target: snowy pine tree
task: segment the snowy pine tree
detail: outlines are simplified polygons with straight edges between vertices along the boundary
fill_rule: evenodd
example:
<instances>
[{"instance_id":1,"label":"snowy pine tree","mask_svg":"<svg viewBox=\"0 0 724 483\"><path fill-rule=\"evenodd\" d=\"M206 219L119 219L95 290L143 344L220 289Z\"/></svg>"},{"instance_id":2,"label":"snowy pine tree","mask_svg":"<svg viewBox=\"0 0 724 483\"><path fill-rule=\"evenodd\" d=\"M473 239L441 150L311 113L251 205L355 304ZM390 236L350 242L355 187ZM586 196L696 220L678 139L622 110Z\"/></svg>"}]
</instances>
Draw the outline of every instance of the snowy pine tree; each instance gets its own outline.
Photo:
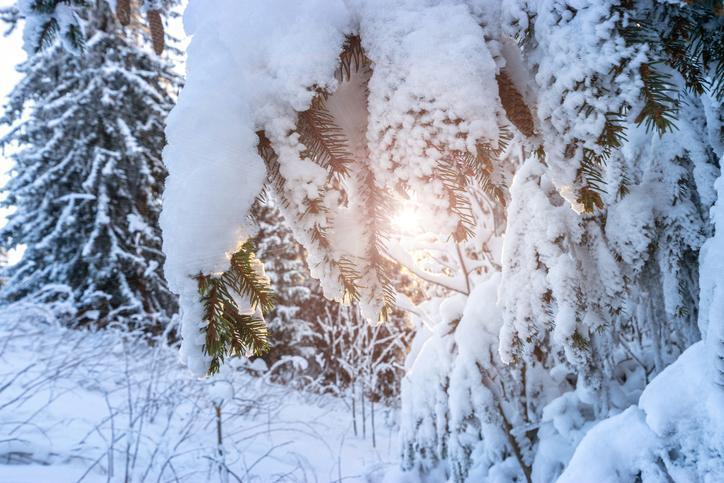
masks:
<instances>
[{"instance_id":1,"label":"snowy pine tree","mask_svg":"<svg viewBox=\"0 0 724 483\"><path fill-rule=\"evenodd\" d=\"M65 49L71 52L78 53L84 50L88 34L93 34L93 29L89 32L84 28L85 20L97 14L93 10L105 10L104 16L108 14L108 8L112 7L118 22L125 27L133 21L138 26L138 17L141 13L145 15L151 43L155 52L159 55L163 52L165 44L165 33L161 13L171 5L176 4L178 0L140 0L132 6L132 0L18 0L14 9L8 11L8 19L13 11L15 19L19 16L25 20L24 32L24 49L30 54L36 53L60 40Z\"/></svg>"},{"instance_id":2,"label":"snowy pine tree","mask_svg":"<svg viewBox=\"0 0 724 483\"><path fill-rule=\"evenodd\" d=\"M161 193L166 172L160 158L164 142L164 118L173 104L172 92L180 82L168 63L150 53L136 30L120 28L106 2L99 2L97 8L86 10L85 30L88 37L82 55L72 53L55 44L37 53L19 67L24 77L10 95L4 120L13 127L2 143L16 145L12 180L7 184L5 206L16 207L1 235L6 248L26 246L22 259L8 271L9 279L1 294L6 301L30 298L49 287L69 287L78 309L78 323L101 325L118 322L131 327L159 331L176 311L176 299L167 286L162 272L163 258L158 221Z\"/></svg>"}]
</instances>

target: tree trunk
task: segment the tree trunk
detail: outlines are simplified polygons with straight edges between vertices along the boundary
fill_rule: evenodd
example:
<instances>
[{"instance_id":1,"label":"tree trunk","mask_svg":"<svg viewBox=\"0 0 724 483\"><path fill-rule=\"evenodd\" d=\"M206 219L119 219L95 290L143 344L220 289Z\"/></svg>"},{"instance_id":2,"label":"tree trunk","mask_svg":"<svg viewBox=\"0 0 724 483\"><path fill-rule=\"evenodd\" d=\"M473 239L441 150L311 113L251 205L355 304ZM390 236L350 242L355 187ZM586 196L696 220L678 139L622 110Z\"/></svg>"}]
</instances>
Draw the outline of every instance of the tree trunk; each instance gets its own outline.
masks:
<instances>
[{"instance_id":1,"label":"tree trunk","mask_svg":"<svg viewBox=\"0 0 724 483\"><path fill-rule=\"evenodd\" d=\"M365 398L364 391L361 391L360 398L361 409L362 415L362 431L363 439L366 439L366 417L365 402Z\"/></svg>"},{"instance_id":2,"label":"tree trunk","mask_svg":"<svg viewBox=\"0 0 724 483\"><path fill-rule=\"evenodd\" d=\"M355 437L359 436L358 435L357 423L356 414L356 385L353 385L352 400L352 408L353 428Z\"/></svg>"},{"instance_id":3,"label":"tree trunk","mask_svg":"<svg viewBox=\"0 0 724 483\"><path fill-rule=\"evenodd\" d=\"M373 448L376 448L376 440L375 423L374 402L371 398L370 401L370 408L371 422L371 426L372 440Z\"/></svg>"}]
</instances>

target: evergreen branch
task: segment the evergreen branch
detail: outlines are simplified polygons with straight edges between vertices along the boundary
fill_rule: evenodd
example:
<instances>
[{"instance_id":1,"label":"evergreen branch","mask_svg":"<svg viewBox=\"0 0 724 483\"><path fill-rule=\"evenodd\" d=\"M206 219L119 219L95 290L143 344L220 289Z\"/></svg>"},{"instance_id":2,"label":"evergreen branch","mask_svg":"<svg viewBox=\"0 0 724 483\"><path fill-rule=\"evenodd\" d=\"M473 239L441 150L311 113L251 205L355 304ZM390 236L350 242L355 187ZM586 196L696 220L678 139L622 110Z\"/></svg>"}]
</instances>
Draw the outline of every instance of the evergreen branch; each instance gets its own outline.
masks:
<instances>
[{"instance_id":1,"label":"evergreen branch","mask_svg":"<svg viewBox=\"0 0 724 483\"><path fill-rule=\"evenodd\" d=\"M280 166L277 155L272 146L270 141L266 136L264 131L261 130L256 132L258 138L257 151L260 156L263 160L266 166L267 178L273 189L278 194L283 206L287 207L288 203L283 194L285 190L285 181L280 172Z\"/></svg>"},{"instance_id":2,"label":"evergreen branch","mask_svg":"<svg viewBox=\"0 0 724 483\"><path fill-rule=\"evenodd\" d=\"M327 110L324 95L318 94L313 100L308 110L298 114L297 131L300 136L300 140L306 149L302 154L302 156L313 160L336 176L346 176L350 173L348 167L353 161L352 156L348 151L347 140L343 130L336 123L333 115Z\"/></svg>"},{"instance_id":3,"label":"evergreen branch","mask_svg":"<svg viewBox=\"0 0 724 483\"><path fill-rule=\"evenodd\" d=\"M31 5L31 9L36 12L49 15L54 13L57 7L61 0L34 0Z\"/></svg>"},{"instance_id":4,"label":"evergreen branch","mask_svg":"<svg viewBox=\"0 0 724 483\"><path fill-rule=\"evenodd\" d=\"M583 148L583 154L581 163L577 175L577 179L582 185L578 192L578 201L583 207L585 213L593 213L596 208L601 209L605 206L601 195L606 193L605 187L606 183L602 173L605 162L608 155L607 151L600 152L587 148Z\"/></svg>"},{"instance_id":5,"label":"evergreen branch","mask_svg":"<svg viewBox=\"0 0 724 483\"><path fill-rule=\"evenodd\" d=\"M223 276L226 282L231 286L241 295L249 298L254 309L259 308L263 314L266 314L274 308L274 296L268 280L259 274L256 267L261 265L255 255L253 245L251 241L246 241L237 252L232 255L230 262L230 269Z\"/></svg>"},{"instance_id":6,"label":"evergreen branch","mask_svg":"<svg viewBox=\"0 0 724 483\"><path fill-rule=\"evenodd\" d=\"M390 277L386 260L383 255L386 251L385 244L388 238L387 231L389 224L389 215L392 211L392 202L383 189L376 187L374 173L364 164L360 164L360 194L362 201L361 206L365 208L368 214L367 230L370 238L367 244L365 256L370 269L374 272L376 281L382 291L380 312L379 316L382 321L388 320L394 308L396 296Z\"/></svg>"},{"instance_id":7,"label":"evergreen branch","mask_svg":"<svg viewBox=\"0 0 724 483\"><path fill-rule=\"evenodd\" d=\"M476 155L467 152L453 151L448 155L441 157L434 170L433 176L441 181L445 189L448 200L449 211L458 221L456 229L452 236L456 242L464 240L472 235L475 224L472 208L468 195L472 178L485 195L494 203L499 203L503 206L507 204L504 187L496 184L492 181L492 175L495 170L495 166L506 149L512 136L511 131L503 127L500 131L500 135L496 148L486 143L481 142L476 145ZM443 149L436 147L439 151Z\"/></svg>"},{"instance_id":8,"label":"evergreen branch","mask_svg":"<svg viewBox=\"0 0 724 483\"><path fill-rule=\"evenodd\" d=\"M312 242L320 248L323 254L323 262L337 273L337 278L343 290L343 298L348 301L359 301L358 281L360 276L353 262L344 257L336 260L331 256L332 248L324 229L315 223L311 230L310 235ZM286 191L286 182L280 172L278 157L264 131L256 131L259 141L257 147L258 152L266 164L268 178L283 206L288 207L289 203L285 195ZM313 210L324 210L320 196L320 203L315 203L311 200L307 200L307 206L302 216L309 214Z\"/></svg>"},{"instance_id":9,"label":"evergreen branch","mask_svg":"<svg viewBox=\"0 0 724 483\"><path fill-rule=\"evenodd\" d=\"M0 22L7 24L7 29L1 34L4 36L9 36L15 29L18 25L21 19L19 11L14 5L10 7L4 7L0 8Z\"/></svg>"},{"instance_id":10,"label":"evergreen branch","mask_svg":"<svg viewBox=\"0 0 724 483\"><path fill-rule=\"evenodd\" d=\"M717 100L721 100L724 86L724 30L722 25L724 21L721 16L721 1L692 1L678 4L660 4L653 8L648 8L633 12L626 26L620 29L627 44L644 43L649 47L649 57L653 59L651 63L666 63L680 74L689 90L699 95L709 90Z\"/></svg>"},{"instance_id":11,"label":"evergreen branch","mask_svg":"<svg viewBox=\"0 0 724 483\"><path fill-rule=\"evenodd\" d=\"M660 35L660 45L670 65L679 72L684 79L688 88L698 94L702 94L706 90L707 82L705 75L706 68L702 56L704 49L703 38L704 33L700 31L696 20L691 16L698 17L696 6L675 9L667 8L661 11L661 19L668 29Z\"/></svg>"},{"instance_id":12,"label":"evergreen branch","mask_svg":"<svg viewBox=\"0 0 724 483\"><path fill-rule=\"evenodd\" d=\"M211 357L208 373L212 374L216 373L227 356L239 357L248 353L260 355L268 350L267 327L262 319L251 314L241 314L229 290L228 282L223 277L213 277L200 274L196 278L203 308L204 319L207 323L205 337L204 352Z\"/></svg>"},{"instance_id":13,"label":"evergreen branch","mask_svg":"<svg viewBox=\"0 0 724 483\"><path fill-rule=\"evenodd\" d=\"M324 256L323 261L337 271L338 274L337 279L343 290L343 298L345 302L354 302L358 301L360 297L359 290L359 280L361 276L354 262L349 258L344 256L337 260L332 259L328 254L333 250L324 229L315 224L312 233L312 240L320 246L323 250Z\"/></svg>"},{"instance_id":14,"label":"evergreen branch","mask_svg":"<svg viewBox=\"0 0 724 483\"><path fill-rule=\"evenodd\" d=\"M322 91L313 100L308 110L299 114L297 121L297 131L306 149L303 154L328 170L327 189L337 189L345 198L345 193L340 184L341 179L350 175L349 166L355 161L349 152L346 136L326 107L326 94ZM343 298L348 301L359 301L359 281L361 277L354 262L345 256L337 260L332 257L332 248L324 228L315 222L310 231L311 240L323 253L323 263L330 267L336 274L343 291ZM336 76L340 82L348 81L353 73L369 65L369 60L364 53L359 36L349 36L346 40L339 58L339 65ZM290 204L286 198L286 183L279 170L280 166L277 156L263 130L256 133L259 137L258 152L267 165L268 178L286 208ZM320 193L318 197L304 200L305 208L300 217L327 212L323 201L324 193ZM378 265L375 261L381 259L380 241L376 240L368 254L373 265ZM390 290L389 278L380 271L378 279L382 279L387 302L394 299L394 295Z\"/></svg>"},{"instance_id":15,"label":"evergreen branch","mask_svg":"<svg viewBox=\"0 0 724 483\"><path fill-rule=\"evenodd\" d=\"M258 273L257 269L261 264L255 257L252 243L248 240L231 258L229 270L218 276L209 276L200 274L196 277L203 310L203 316L206 323L204 352L211 357L208 374L216 373L226 356L239 357L248 353L260 355L268 350L268 338L266 325L263 319L253 314L240 313L234 294L238 294L249 299L252 310L267 314L273 309L274 299L269 280Z\"/></svg>"},{"instance_id":16,"label":"evergreen branch","mask_svg":"<svg viewBox=\"0 0 724 483\"><path fill-rule=\"evenodd\" d=\"M240 356L242 348L246 348L255 355L261 355L268 350L268 334L266 325L263 319L249 314L241 314L234 310L229 310L230 306L226 306L225 318L232 324L233 332L232 348L235 356Z\"/></svg>"},{"instance_id":17,"label":"evergreen branch","mask_svg":"<svg viewBox=\"0 0 724 483\"><path fill-rule=\"evenodd\" d=\"M67 31L63 34L69 45L70 45L77 51L82 52L85 48L85 38L83 32L78 24L69 24Z\"/></svg>"},{"instance_id":18,"label":"evergreen branch","mask_svg":"<svg viewBox=\"0 0 724 483\"><path fill-rule=\"evenodd\" d=\"M38 52L53 45L53 43L59 31L59 27L56 18L49 18L41 27L38 33L37 41L35 47L35 52Z\"/></svg>"},{"instance_id":19,"label":"evergreen branch","mask_svg":"<svg viewBox=\"0 0 724 483\"><path fill-rule=\"evenodd\" d=\"M85 38L78 18L74 10L72 12L73 18L73 22L67 25L62 33L61 26L55 14L57 7L61 4L66 4L76 8L89 8L88 0L36 0L30 4L30 10L48 18L34 35L36 36L34 50L36 53L53 45L58 36L62 34L68 45L78 52L83 51L85 47Z\"/></svg>"},{"instance_id":20,"label":"evergreen branch","mask_svg":"<svg viewBox=\"0 0 724 483\"><path fill-rule=\"evenodd\" d=\"M567 147L565 155L569 158L573 156L576 150L581 148L582 152L581 162L576 175L576 180L580 186L577 196L577 200L583 207L585 213L593 213L596 208L601 209L605 206L601 195L606 193L606 181L603 174L603 169L614 150L619 149L627 139L625 123L625 110L618 112L609 112L605 113L606 119L603 128L596 142L597 148L580 147L581 141L577 139ZM590 106L583 105L581 109L591 110Z\"/></svg>"},{"instance_id":21,"label":"evergreen branch","mask_svg":"<svg viewBox=\"0 0 724 483\"><path fill-rule=\"evenodd\" d=\"M342 49L339 60L339 67L336 74L337 79L341 82L350 80L352 72L356 72L360 70L364 67L368 67L371 62L363 50L360 37L355 35L351 35L347 37Z\"/></svg>"},{"instance_id":22,"label":"evergreen branch","mask_svg":"<svg viewBox=\"0 0 724 483\"><path fill-rule=\"evenodd\" d=\"M332 264L339 272L338 279L343 288L343 295L344 301L350 303L359 301L360 297L358 287L358 282L360 278L360 275L353 261L343 255L338 262L333 260L327 262Z\"/></svg>"},{"instance_id":23,"label":"evergreen branch","mask_svg":"<svg viewBox=\"0 0 724 483\"><path fill-rule=\"evenodd\" d=\"M655 128L661 136L667 131L673 131L678 113L679 102L676 96L677 89L669 81L671 76L654 69L652 64L641 64L640 73L644 85L642 89L644 104L640 112L635 119L637 125L645 124L647 132Z\"/></svg>"},{"instance_id":24,"label":"evergreen branch","mask_svg":"<svg viewBox=\"0 0 724 483\"><path fill-rule=\"evenodd\" d=\"M465 155L465 164L473 171L478 185L491 201L500 203L504 207L507 203L505 186L495 184L492 180L492 176L500 162L501 157L508 148L509 143L512 138L512 133L505 126L501 126L497 147L493 147L486 143L478 143L476 147L477 154L474 158L467 153Z\"/></svg>"},{"instance_id":25,"label":"evergreen branch","mask_svg":"<svg viewBox=\"0 0 724 483\"><path fill-rule=\"evenodd\" d=\"M626 123L625 113L623 110L620 112L608 112L605 114L606 120L604 124L603 129L596 143L604 149L604 160L608 158L612 154L613 150L621 148L627 140L625 121Z\"/></svg>"},{"instance_id":26,"label":"evergreen branch","mask_svg":"<svg viewBox=\"0 0 724 483\"><path fill-rule=\"evenodd\" d=\"M465 159L454 153L449 154L451 155L441 157L434 169L434 177L438 179L442 182L447 197L449 213L454 216L457 221L456 229L452 235L455 241L461 241L466 239L473 234L473 229L475 222L472 211L472 207L467 196L468 176L474 173L465 169Z\"/></svg>"}]
</instances>

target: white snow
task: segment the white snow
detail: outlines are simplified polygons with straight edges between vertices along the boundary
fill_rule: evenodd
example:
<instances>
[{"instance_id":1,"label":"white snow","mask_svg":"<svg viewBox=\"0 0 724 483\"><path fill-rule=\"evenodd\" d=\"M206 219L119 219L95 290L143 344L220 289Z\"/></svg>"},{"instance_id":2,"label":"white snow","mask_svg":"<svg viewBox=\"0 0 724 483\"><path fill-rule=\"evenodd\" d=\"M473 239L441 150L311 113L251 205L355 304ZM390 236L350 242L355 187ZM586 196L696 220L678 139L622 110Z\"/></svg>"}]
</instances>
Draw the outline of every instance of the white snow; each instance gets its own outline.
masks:
<instances>
[{"instance_id":1,"label":"white snow","mask_svg":"<svg viewBox=\"0 0 724 483\"><path fill-rule=\"evenodd\" d=\"M263 163L256 151L256 130L263 128L272 136L283 137L293 126L295 110L304 110L313 96L312 86L333 85L337 55L350 20L347 10L342 4L319 1L301 2L282 0L252 4L230 0L220 1L211 8L203 0L191 0L184 15L185 30L192 38L188 51L186 84L168 120L167 139L164 159L170 173L166 185L161 223L164 234L164 251L167 256L165 271L171 288L180 295L183 332L182 354L188 365L197 373L204 373L207 363L201 353L203 326L194 276L200 273L219 273L228 267L228 257L253 232L246 216L254 199L259 193L266 174Z\"/></svg>"},{"instance_id":2,"label":"white snow","mask_svg":"<svg viewBox=\"0 0 724 483\"><path fill-rule=\"evenodd\" d=\"M75 482L128 481L237 481L232 474L219 480L219 464L225 464L241 481L378 481L385 470L396 465L397 449L394 427L381 418L377 421L377 449L369 441L353 436L350 410L343 399L297 392L247 374L242 363L229 365L211 381L198 380L179 363L175 348L165 347L150 348L132 335L113 330L94 332L62 328L39 306L13 305L0 312L0 451L0 480L4 483L25 483L33 481ZM222 407L223 454L218 452L214 403Z\"/></svg>"},{"instance_id":3,"label":"white snow","mask_svg":"<svg viewBox=\"0 0 724 483\"><path fill-rule=\"evenodd\" d=\"M52 479L104 480L109 478L203 480L231 470L239 480L346 480L383 481L520 481L531 472L533 481L594 482L720 481L724 472L724 203L724 177L713 183L722 164L721 107L711 96L684 95L677 132L655 135L631 121L641 107L640 65L650 61L647 46L626 44L619 27L629 21L617 0L271 0L256 2L191 0L183 19L190 42L186 84L168 121L165 161L169 169L162 218L167 279L181 298L182 362L197 375L206 371L202 314L194 276L225 271L229 257L254 231L247 215L268 174L257 150L257 131L264 130L278 157L285 214L327 296L340 297L339 269L325 257L353 259L361 273L362 311L370 318L379 310L379 282L368 259L370 206L360 195L362 175L372 173L372 189L391 194L400 188L424 207L414 230L430 236L389 237L386 254L426 283L425 301L417 305L398 293L398 306L411 312L418 331L407 358L400 418L402 472L397 470L396 427L385 426L378 449L351 435L349 409L344 400L299 393L267 382L269 372L285 365L304 367L306 359L288 355L268 369L262 361L230 361L217 376L203 381L190 376L169 347L148 348L121 332L71 332L42 317L45 309L16 305L0 314L0 433L0 480ZM438 165L452 152L475 154L479 144L495 144L505 122L496 77L504 68L531 107L537 139L514 138L517 147L504 153L494 175L511 184L504 237L491 207L475 206L475 233L468 244L441 240L458 226ZM330 91L326 106L343 131L356 164L351 178L328 190L329 170L305 156L295 120L320 90ZM628 141L602 165L604 207L586 215L578 198L583 150L603 155L600 140L606 117L622 114ZM359 35L372 66L341 81L337 72L340 51L348 35ZM335 362L370 386L377 376L357 364L365 338ZM74 193L61 199L69 205L94 200L106 211L113 202L103 193L92 199ZM62 29L75 22L72 7L61 4L56 13ZM310 233L324 228L332 246L327 254ZM533 29L524 54L512 41L529 27ZM142 233L149 227L133 214L127 218L129 231ZM45 17L34 16L26 29L28 46ZM330 213L305 214L311 200L319 200ZM342 324L329 315L319 326L334 334ZM217 443L216 408L220 409L224 444ZM95 168L90 177L113 167L112 160ZM693 256L700 248L700 285ZM94 238L109 221L100 215ZM139 147L126 135L128 152ZM93 253L93 237L82 253ZM51 152L55 139L40 153Z\"/></svg>"},{"instance_id":4,"label":"white snow","mask_svg":"<svg viewBox=\"0 0 724 483\"><path fill-rule=\"evenodd\" d=\"M380 307L381 289L367 258L371 235L363 231L370 218L369 207L356 201L330 218L307 214L307 201L322 197L325 206L335 210L340 203L333 190L323 190L329 174L312 160L301 157L304 147L294 131L297 113L306 110L318 88L334 91L338 84L335 74L345 35L359 34L374 69L368 84L367 109L357 109L355 79L330 98L330 108L348 132L352 152L366 155L353 173L359 178L369 169L374 176L375 189L392 189L400 179L441 214L450 204L438 172L431 181L435 161L455 150L475 154L479 143L497 144L501 113L496 76L505 61L497 38L499 10L493 3L403 0L338 2L323 0L246 3L224 0L210 8L206 2L191 0L185 14L185 30L193 37L188 52L187 81L167 124L168 146L163 155L169 170L162 219L167 276L172 289L181 295L183 337L182 355L193 370L202 373L207 363L202 356L201 319L193 277L199 273L216 273L225 270L228 257L251 232L245 217L265 178L264 166L256 151L256 130L264 130L279 158L279 171L284 178L285 215L307 252L313 276L320 277L326 296L340 297L339 271L324 260L351 257L359 262L362 312L374 319ZM314 244L311 229L327 228L335 248L330 255ZM452 233L457 223L455 217L435 216L424 218L441 232ZM491 35L487 39L479 24L484 10ZM359 192L358 182L346 181L353 196Z\"/></svg>"},{"instance_id":5,"label":"white snow","mask_svg":"<svg viewBox=\"0 0 724 483\"><path fill-rule=\"evenodd\" d=\"M717 179L715 185L718 195L717 201L710 213L712 223L716 231L714 236L708 240L701 249L700 258L701 271L700 286L700 303L699 326L707 346L708 354L708 364L706 368L712 379L718 386L720 397L719 402L724 405L724 274L724 175ZM720 416L724 419L724 413Z\"/></svg>"},{"instance_id":6,"label":"white snow","mask_svg":"<svg viewBox=\"0 0 724 483\"><path fill-rule=\"evenodd\" d=\"M645 482L669 481L667 474L676 482L700 481L710 483L720 481L724 471L724 427L722 416L722 406L706 370L706 345L700 341L688 349L648 385L641 396L638 406L633 406L622 413L599 423L589 431L578 446L559 483L587 481L607 482L632 481L638 476Z\"/></svg>"}]
</instances>

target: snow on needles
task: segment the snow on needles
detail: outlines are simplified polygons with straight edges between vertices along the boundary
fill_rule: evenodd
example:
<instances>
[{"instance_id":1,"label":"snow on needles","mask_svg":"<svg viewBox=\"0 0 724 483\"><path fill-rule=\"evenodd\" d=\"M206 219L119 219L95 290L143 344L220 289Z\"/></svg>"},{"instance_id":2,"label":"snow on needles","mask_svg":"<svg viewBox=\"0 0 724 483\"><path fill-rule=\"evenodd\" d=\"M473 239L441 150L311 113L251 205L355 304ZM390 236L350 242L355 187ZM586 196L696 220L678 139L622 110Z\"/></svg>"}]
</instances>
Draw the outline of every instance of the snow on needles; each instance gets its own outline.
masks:
<instances>
[{"instance_id":1,"label":"snow on needles","mask_svg":"<svg viewBox=\"0 0 724 483\"><path fill-rule=\"evenodd\" d=\"M304 149L294 131L297 113L307 109L318 88L335 89L339 54L346 35L361 33L366 52L375 67L369 86L367 138L370 166L379 187L394 186L397 177L408 181L412 188L440 202L443 185L428 182L433 162L442 155L441 148L475 152L477 142L491 142L498 138L498 116L501 110L495 76L501 59L497 44L487 41L479 23L480 9L485 8L497 15L497 7L491 2L397 0L393 2L365 1L336 2L331 0L250 2L224 0L214 3L191 0L184 17L186 32L193 36L188 53L187 82L167 123L168 145L163 154L169 171L161 220L167 257L166 272L171 288L181 296L183 355L192 370L202 373L207 363L202 357L203 325L194 276L200 273L217 273L226 269L229 255L253 232L246 216L265 179L265 168L257 150L257 131L263 129L279 154L280 172L288 180L286 196L294 205L320 190L325 174L316 164L300 156ZM313 265L312 272L320 276L326 293L335 293L336 278ZM359 249L345 246L337 248L340 253L354 254ZM311 265L322 258L308 246Z\"/></svg>"},{"instance_id":2,"label":"snow on needles","mask_svg":"<svg viewBox=\"0 0 724 483\"><path fill-rule=\"evenodd\" d=\"M558 481L562 483L584 481L612 482L617 481L671 481L670 475L677 481L719 481L724 468L722 449L724 445L724 428L721 417L721 407L708 400L715 394L706 370L706 354L704 342L699 342L689 348L649 384L641 396L638 406L632 406L620 414L602 421L589 431L578 446L568 466ZM711 404L701 404L703 400Z\"/></svg>"},{"instance_id":3,"label":"snow on needles","mask_svg":"<svg viewBox=\"0 0 724 483\"><path fill-rule=\"evenodd\" d=\"M714 396L721 406L724 402L724 323L720 320L724 312L724 280L722 276L724 272L724 176L720 176L715 183L715 187L719 194L718 200L712 209L710 214L712 222L715 226L715 235L706 242L702 248L700 256L701 271L700 288L701 308L699 314L699 327L704 337L708 351L708 365L707 370L718 389ZM720 421L722 428L724 428L724 421Z\"/></svg>"},{"instance_id":4,"label":"snow on needles","mask_svg":"<svg viewBox=\"0 0 724 483\"><path fill-rule=\"evenodd\" d=\"M184 17L185 29L193 38L189 47L186 84L168 121L168 145L163 154L170 173L167 180L161 224L164 234L164 250L167 255L166 272L171 288L180 295L183 339L182 356L194 372L204 373L207 364L202 355L203 325L194 274L223 272L228 266L228 257L249 236L251 229L246 216L264 181L264 165L256 150L256 129L265 128L275 131L288 130L293 126L295 110L304 110L313 96L312 85L331 85L339 50L351 16L339 3L315 1L299 2L285 0L251 3L228 0L216 2L211 9L207 1L195 0L190 2Z\"/></svg>"}]
</instances>

